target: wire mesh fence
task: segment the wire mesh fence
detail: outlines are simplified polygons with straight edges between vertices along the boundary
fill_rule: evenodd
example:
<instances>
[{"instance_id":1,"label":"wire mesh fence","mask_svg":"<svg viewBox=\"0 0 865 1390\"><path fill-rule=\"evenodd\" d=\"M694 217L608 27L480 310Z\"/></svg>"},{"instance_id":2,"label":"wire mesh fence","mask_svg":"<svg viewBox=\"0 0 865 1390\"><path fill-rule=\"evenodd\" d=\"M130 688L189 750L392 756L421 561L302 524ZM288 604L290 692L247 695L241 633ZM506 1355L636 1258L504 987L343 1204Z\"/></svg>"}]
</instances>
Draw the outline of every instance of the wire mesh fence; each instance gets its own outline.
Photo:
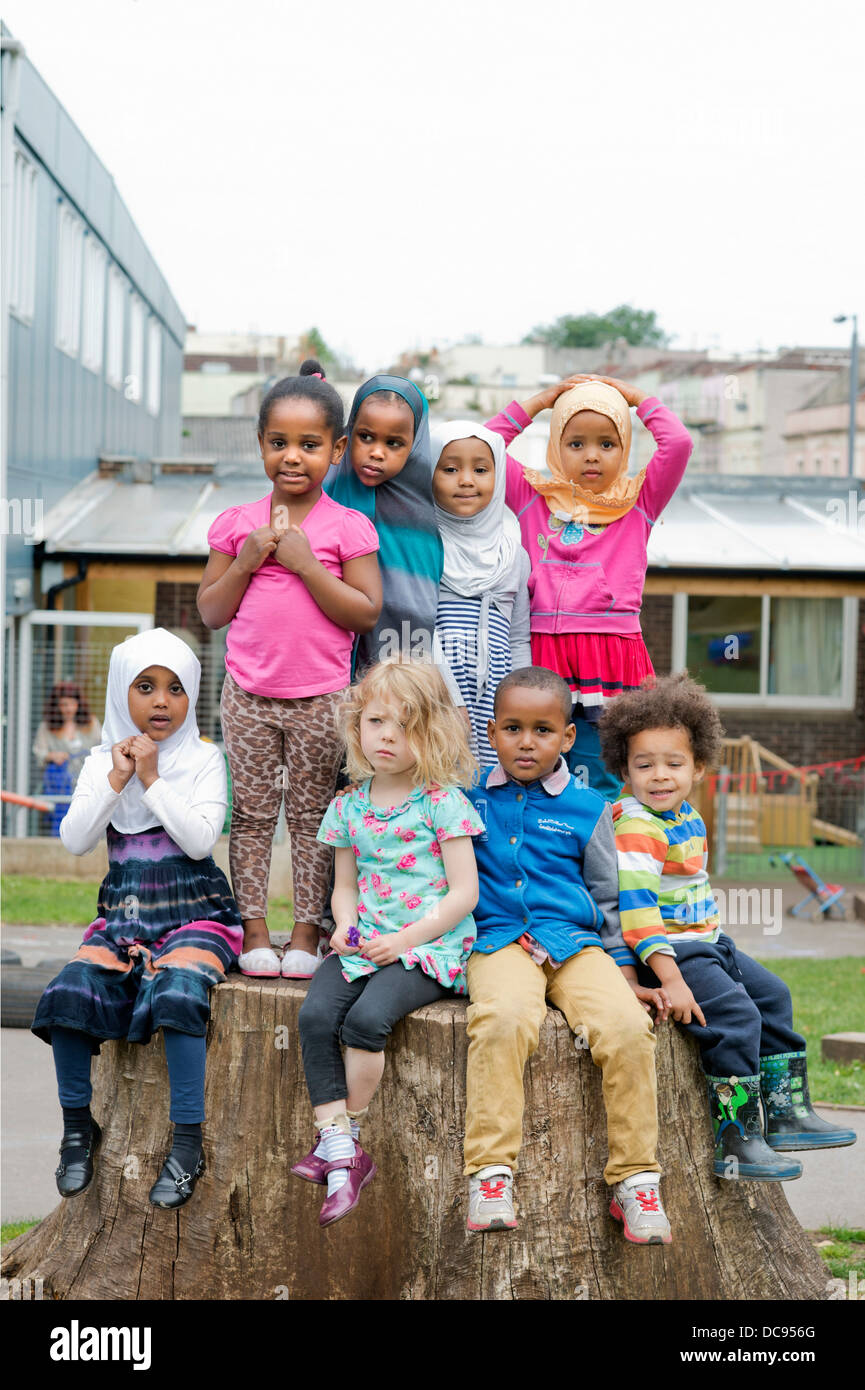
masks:
<instances>
[{"instance_id":1,"label":"wire mesh fence","mask_svg":"<svg viewBox=\"0 0 865 1390\"><path fill-rule=\"evenodd\" d=\"M151 615L57 613L57 622L40 613L38 622L20 628L17 642L10 624L5 629L3 787L21 800L2 803L2 834L18 836L56 836L88 751L101 740L110 650L130 634L154 624ZM224 633L199 634L180 628L174 630L192 647L202 664L202 679L197 708L200 733L222 746L219 706L224 673ZM23 804L35 800L40 807Z\"/></svg>"}]
</instances>

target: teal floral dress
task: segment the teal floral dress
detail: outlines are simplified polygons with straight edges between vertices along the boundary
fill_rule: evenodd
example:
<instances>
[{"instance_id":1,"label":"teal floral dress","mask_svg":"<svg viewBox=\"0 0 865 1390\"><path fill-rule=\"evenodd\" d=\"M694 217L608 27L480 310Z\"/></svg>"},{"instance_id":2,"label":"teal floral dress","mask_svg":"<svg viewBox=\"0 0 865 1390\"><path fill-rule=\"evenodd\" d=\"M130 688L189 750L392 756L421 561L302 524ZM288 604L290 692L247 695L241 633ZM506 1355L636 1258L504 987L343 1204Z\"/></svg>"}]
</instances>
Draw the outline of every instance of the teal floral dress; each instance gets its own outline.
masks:
<instances>
[{"instance_id":1,"label":"teal floral dress","mask_svg":"<svg viewBox=\"0 0 865 1390\"><path fill-rule=\"evenodd\" d=\"M381 934L393 933L421 919L449 890L443 870L441 841L482 834L484 828L474 808L458 788L415 788L404 803L388 809L370 804L370 780L353 791L332 801L318 831L317 839L336 848L352 848L357 860L358 886L358 931L362 944ZM459 995L467 993L465 963L477 936L474 917L470 914L444 935L398 956L406 970L417 967ZM348 982L372 973L379 967L359 954L341 957L342 974Z\"/></svg>"}]
</instances>

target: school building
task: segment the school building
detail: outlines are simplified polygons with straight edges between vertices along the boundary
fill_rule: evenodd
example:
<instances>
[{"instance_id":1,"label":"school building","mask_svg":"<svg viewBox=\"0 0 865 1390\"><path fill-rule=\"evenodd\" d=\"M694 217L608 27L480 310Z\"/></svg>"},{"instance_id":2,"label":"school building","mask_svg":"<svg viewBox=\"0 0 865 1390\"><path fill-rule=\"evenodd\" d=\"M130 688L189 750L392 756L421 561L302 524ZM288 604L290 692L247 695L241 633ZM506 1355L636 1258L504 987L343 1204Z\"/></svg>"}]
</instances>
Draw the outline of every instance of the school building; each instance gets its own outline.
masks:
<instances>
[{"instance_id":1,"label":"school building","mask_svg":"<svg viewBox=\"0 0 865 1390\"><path fill-rule=\"evenodd\" d=\"M108 459L132 467L155 458L176 456L180 447L180 394L185 326L184 315L117 190L113 178L7 28L2 28L3 291L2 296L2 485L5 618L3 652L4 740L3 788L29 781L29 772L14 755L22 729L20 691L22 649L42 652L47 664L32 676L30 692L38 716L47 681L74 675L79 664L73 623L59 629L41 622L49 609L67 614L81 611L80 584L86 581L87 557L66 563L44 547L43 519ZM134 548L136 517L133 512L115 519L117 544ZM104 606L112 610L115 601L106 593Z\"/></svg>"}]
</instances>

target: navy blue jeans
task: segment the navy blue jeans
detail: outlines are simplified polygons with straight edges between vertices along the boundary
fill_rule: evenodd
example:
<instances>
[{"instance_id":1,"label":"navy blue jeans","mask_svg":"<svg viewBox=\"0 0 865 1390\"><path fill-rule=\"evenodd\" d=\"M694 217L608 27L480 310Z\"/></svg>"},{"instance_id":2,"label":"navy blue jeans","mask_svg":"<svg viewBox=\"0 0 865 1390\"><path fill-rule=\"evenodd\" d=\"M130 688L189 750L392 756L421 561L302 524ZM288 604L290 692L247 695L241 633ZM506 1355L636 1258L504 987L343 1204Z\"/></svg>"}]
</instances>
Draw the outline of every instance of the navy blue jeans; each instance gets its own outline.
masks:
<instances>
[{"instance_id":1,"label":"navy blue jeans","mask_svg":"<svg viewBox=\"0 0 865 1390\"><path fill-rule=\"evenodd\" d=\"M722 932L715 944L693 939L673 941L678 967L706 1017L706 1028L695 1022L681 1025L699 1042L703 1067L707 1074L721 1077L758 1075L761 1056L806 1050L806 1042L792 1027L792 1003L789 989L780 978L738 949L730 937ZM658 982L650 968L639 967L640 983L656 987Z\"/></svg>"}]
</instances>

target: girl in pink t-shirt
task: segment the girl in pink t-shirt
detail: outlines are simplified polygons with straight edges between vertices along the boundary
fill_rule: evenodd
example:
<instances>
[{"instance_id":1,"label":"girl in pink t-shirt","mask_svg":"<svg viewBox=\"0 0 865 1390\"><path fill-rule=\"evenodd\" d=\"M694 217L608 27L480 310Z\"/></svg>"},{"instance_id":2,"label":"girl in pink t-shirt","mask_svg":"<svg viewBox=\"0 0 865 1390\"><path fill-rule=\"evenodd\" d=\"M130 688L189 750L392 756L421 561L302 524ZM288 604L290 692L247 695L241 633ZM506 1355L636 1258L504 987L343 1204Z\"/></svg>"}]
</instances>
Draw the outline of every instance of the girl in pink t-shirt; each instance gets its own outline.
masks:
<instances>
[{"instance_id":1,"label":"girl in pink t-shirt","mask_svg":"<svg viewBox=\"0 0 865 1390\"><path fill-rule=\"evenodd\" d=\"M330 853L315 837L331 798L343 749L334 722L349 683L354 634L371 631L383 605L375 528L367 518L324 495L321 482L346 449L342 401L314 360L308 360L298 376L279 381L266 396L260 410L258 440L272 492L257 502L228 509L217 517L207 534L211 552L198 593L199 612L210 629L229 625L221 715L233 789L229 860L233 887L243 921L245 948L238 961L244 974L306 978L317 968L320 924L329 881ZM266 909L272 842L283 791L292 848L295 917L290 947L280 960L269 944Z\"/></svg>"}]
</instances>

